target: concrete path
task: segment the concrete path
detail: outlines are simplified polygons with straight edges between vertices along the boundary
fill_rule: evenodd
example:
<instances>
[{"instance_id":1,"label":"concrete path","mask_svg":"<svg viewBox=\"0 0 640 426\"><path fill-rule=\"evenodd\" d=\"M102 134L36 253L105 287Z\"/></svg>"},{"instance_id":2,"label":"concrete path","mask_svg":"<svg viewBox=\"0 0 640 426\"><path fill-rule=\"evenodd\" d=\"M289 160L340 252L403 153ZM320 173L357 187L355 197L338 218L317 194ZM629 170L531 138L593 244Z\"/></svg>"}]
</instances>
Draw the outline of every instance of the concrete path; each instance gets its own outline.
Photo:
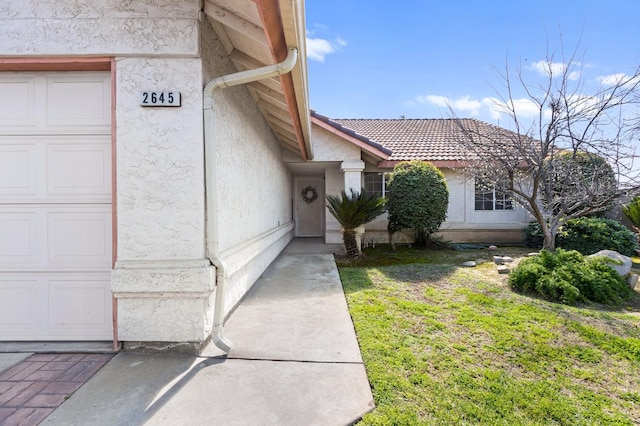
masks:
<instances>
[{"instance_id":1,"label":"concrete path","mask_svg":"<svg viewBox=\"0 0 640 426\"><path fill-rule=\"evenodd\" d=\"M214 347L209 348L199 357L163 354L120 353L41 423L47 425L343 425L352 423L373 408L373 400L339 278L331 252L340 250L340 246L326 246L318 240L295 239L268 269L226 323L224 336L235 344L227 357Z\"/></svg>"}]
</instances>

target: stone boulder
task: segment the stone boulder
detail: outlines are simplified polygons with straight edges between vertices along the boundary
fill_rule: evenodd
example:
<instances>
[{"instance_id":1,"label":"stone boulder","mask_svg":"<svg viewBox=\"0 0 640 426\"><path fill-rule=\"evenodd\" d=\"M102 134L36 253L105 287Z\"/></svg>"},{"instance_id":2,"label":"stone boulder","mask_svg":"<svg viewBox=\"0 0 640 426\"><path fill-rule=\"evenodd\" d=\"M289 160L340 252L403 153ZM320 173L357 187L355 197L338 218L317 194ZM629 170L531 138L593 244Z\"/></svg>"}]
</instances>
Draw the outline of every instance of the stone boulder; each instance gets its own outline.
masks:
<instances>
[{"instance_id":1,"label":"stone boulder","mask_svg":"<svg viewBox=\"0 0 640 426\"><path fill-rule=\"evenodd\" d=\"M508 274L510 273L510 269L508 266L504 265L501 265L497 267L497 270L499 274Z\"/></svg>"},{"instance_id":2,"label":"stone boulder","mask_svg":"<svg viewBox=\"0 0 640 426\"><path fill-rule=\"evenodd\" d=\"M608 265L617 272L620 276L625 277L630 273L632 266L632 261L630 257L621 254L615 251L609 250L602 250L586 257L590 258L599 257L604 257L610 259Z\"/></svg>"}]
</instances>

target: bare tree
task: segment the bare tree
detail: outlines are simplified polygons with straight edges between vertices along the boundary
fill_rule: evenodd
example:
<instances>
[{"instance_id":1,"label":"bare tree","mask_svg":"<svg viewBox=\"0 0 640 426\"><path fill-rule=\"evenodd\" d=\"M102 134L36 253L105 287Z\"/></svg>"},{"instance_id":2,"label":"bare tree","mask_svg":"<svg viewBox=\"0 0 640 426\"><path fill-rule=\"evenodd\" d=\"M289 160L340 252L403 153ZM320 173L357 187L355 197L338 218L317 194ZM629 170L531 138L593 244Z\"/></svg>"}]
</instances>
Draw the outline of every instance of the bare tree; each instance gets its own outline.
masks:
<instances>
[{"instance_id":1,"label":"bare tree","mask_svg":"<svg viewBox=\"0 0 640 426\"><path fill-rule=\"evenodd\" d=\"M608 210L613 202L639 187L640 175L634 167L635 149L638 133L638 107L640 99L640 66L631 74L617 74L601 80L597 88L588 94L582 75L582 62L574 54L558 63L548 54L545 61L537 64L545 67L546 75L543 82L528 83L521 67L513 73L508 68L500 76L503 85L494 104L508 120L507 126L512 132L496 126L473 126L466 120L456 119L455 137L464 147L468 157L466 170L476 179L496 188L500 188L526 209L540 225L544 234L543 248L555 250L555 238L560 226L568 219ZM535 119L523 113L523 105L535 112Z\"/></svg>"}]
</instances>

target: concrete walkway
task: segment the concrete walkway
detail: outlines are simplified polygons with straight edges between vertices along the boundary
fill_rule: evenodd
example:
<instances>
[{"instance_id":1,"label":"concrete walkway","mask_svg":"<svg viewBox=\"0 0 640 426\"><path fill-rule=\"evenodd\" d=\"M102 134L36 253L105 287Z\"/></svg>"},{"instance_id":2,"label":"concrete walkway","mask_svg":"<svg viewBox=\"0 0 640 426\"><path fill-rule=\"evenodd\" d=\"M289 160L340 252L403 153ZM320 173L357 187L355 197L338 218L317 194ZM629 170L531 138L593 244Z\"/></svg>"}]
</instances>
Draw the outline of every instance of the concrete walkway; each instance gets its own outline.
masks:
<instances>
[{"instance_id":1,"label":"concrete walkway","mask_svg":"<svg viewBox=\"0 0 640 426\"><path fill-rule=\"evenodd\" d=\"M121 352L40 424L49 425L349 425L373 408L373 400L332 253L341 250L340 246L323 245L320 240L295 239L268 269L229 319L223 334L235 344L228 356L223 356L215 347L207 348L200 358L172 354Z\"/></svg>"}]
</instances>

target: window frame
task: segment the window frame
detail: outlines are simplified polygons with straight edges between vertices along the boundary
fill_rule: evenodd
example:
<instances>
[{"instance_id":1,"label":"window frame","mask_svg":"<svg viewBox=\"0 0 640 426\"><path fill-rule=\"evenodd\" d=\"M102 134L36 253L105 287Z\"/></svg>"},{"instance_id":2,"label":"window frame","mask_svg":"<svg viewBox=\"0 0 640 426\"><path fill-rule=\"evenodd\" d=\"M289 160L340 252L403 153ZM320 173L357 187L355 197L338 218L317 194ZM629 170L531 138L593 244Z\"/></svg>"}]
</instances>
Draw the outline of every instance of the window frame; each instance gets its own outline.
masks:
<instances>
[{"instance_id":1,"label":"window frame","mask_svg":"<svg viewBox=\"0 0 640 426\"><path fill-rule=\"evenodd\" d=\"M510 196L506 190L502 189L505 185L495 184L485 185L480 178L476 178L474 184L474 211L492 211L503 212L514 211L515 209L513 197Z\"/></svg>"},{"instance_id":2,"label":"window frame","mask_svg":"<svg viewBox=\"0 0 640 426\"><path fill-rule=\"evenodd\" d=\"M365 194L370 195L376 193L384 198L388 192L387 185L390 173L381 171L372 171L370 172L363 172L363 186ZM375 181L373 182L367 182L367 176L373 176L371 175L381 176L380 182ZM369 183L382 186L377 191L373 191L368 188Z\"/></svg>"}]
</instances>

